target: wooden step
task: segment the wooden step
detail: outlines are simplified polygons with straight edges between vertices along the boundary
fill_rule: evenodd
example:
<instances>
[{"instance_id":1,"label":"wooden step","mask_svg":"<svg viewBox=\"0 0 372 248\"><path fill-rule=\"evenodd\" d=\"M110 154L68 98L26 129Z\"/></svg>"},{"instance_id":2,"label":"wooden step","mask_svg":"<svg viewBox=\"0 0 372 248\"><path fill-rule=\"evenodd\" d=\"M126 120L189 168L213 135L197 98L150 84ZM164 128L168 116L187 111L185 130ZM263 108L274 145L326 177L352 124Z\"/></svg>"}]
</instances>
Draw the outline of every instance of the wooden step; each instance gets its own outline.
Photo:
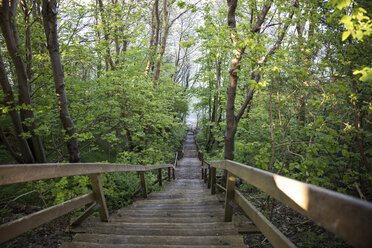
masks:
<instances>
[{"instance_id":1,"label":"wooden step","mask_svg":"<svg viewBox=\"0 0 372 248\"><path fill-rule=\"evenodd\" d=\"M199 214L219 214L223 215L224 213L224 209L222 205L221 207L213 208L201 208L179 209L135 209L125 208L118 210L116 214L114 215L119 215L119 214L123 215L140 216L145 216L151 214L156 215L158 214L159 216L164 215L173 215L175 216L185 214L195 214L196 217Z\"/></svg>"},{"instance_id":2,"label":"wooden step","mask_svg":"<svg viewBox=\"0 0 372 248\"><path fill-rule=\"evenodd\" d=\"M143 204L134 204L129 207L129 208L144 209L149 209L154 208L152 209L169 208L169 209L176 208L180 208L184 209L187 208L191 208L214 207L218 207L218 202L210 201L205 201L205 202L185 203L172 203L160 204L156 204L150 205L142 203Z\"/></svg>"},{"instance_id":3,"label":"wooden step","mask_svg":"<svg viewBox=\"0 0 372 248\"><path fill-rule=\"evenodd\" d=\"M86 242L102 244L124 244L128 245L135 244L143 244L161 245L165 244L182 245L194 246L195 245L236 245L240 246L243 245L243 240L241 236L237 235L210 236L170 236L130 235L103 234L94 234L80 233L75 236L74 240L78 242Z\"/></svg>"},{"instance_id":4,"label":"wooden step","mask_svg":"<svg viewBox=\"0 0 372 248\"><path fill-rule=\"evenodd\" d=\"M212 201L215 203L219 201L215 195L208 195L206 196L199 196L195 197L193 196L187 197L187 196L175 198L165 198L155 199L151 196L147 199L143 200L139 200L131 205L148 204L187 204L195 203L208 202Z\"/></svg>"},{"instance_id":5,"label":"wooden step","mask_svg":"<svg viewBox=\"0 0 372 248\"><path fill-rule=\"evenodd\" d=\"M193 229L197 230L202 229L206 229L217 230L222 227L226 229L236 228L232 222L226 222L220 223L222 222L206 223L142 223L120 222L90 222L88 221L84 223L83 222L82 227L105 226L109 228L113 226L121 226L122 228L135 229L149 228L150 229L167 229L165 228L174 229Z\"/></svg>"},{"instance_id":6,"label":"wooden step","mask_svg":"<svg viewBox=\"0 0 372 248\"><path fill-rule=\"evenodd\" d=\"M191 248L189 247L196 248L218 248L222 247L226 248L239 247L245 247L247 246L225 245L191 245L193 246L185 245L170 245L164 244L160 245L146 244L142 245L138 244L129 244L131 245L125 244L100 244L84 242L74 242L70 243L64 243L59 247L64 248Z\"/></svg>"},{"instance_id":7,"label":"wooden step","mask_svg":"<svg viewBox=\"0 0 372 248\"><path fill-rule=\"evenodd\" d=\"M187 228L181 229L174 229L166 227L167 228L157 228L157 229L145 227L139 228L124 228L121 226L112 226L108 227L107 225L97 225L90 227L80 227L74 228L70 231L77 233L86 233L107 234L130 235L139 235L162 236L213 236L232 235L237 234L236 230L231 228L227 229L221 226L217 229L208 229L210 228L202 229Z\"/></svg>"},{"instance_id":8,"label":"wooden step","mask_svg":"<svg viewBox=\"0 0 372 248\"><path fill-rule=\"evenodd\" d=\"M143 212L135 212L137 211L129 212L124 210L112 216L115 217L151 217L155 216L162 217L192 217L194 218L206 216L218 216L216 215L222 216L224 213L222 207L219 211L214 210L214 211L207 210L203 212L189 211L180 212L162 211L150 211L145 213Z\"/></svg>"},{"instance_id":9,"label":"wooden step","mask_svg":"<svg viewBox=\"0 0 372 248\"><path fill-rule=\"evenodd\" d=\"M112 217L110 218L110 222L120 222L141 223L207 223L224 222L224 220L223 216L218 216L212 215L210 216L206 216L195 218L190 218L189 216L185 217L175 217L171 216L167 217L157 217L159 216L151 217L131 217L127 216L119 217Z\"/></svg>"}]
</instances>

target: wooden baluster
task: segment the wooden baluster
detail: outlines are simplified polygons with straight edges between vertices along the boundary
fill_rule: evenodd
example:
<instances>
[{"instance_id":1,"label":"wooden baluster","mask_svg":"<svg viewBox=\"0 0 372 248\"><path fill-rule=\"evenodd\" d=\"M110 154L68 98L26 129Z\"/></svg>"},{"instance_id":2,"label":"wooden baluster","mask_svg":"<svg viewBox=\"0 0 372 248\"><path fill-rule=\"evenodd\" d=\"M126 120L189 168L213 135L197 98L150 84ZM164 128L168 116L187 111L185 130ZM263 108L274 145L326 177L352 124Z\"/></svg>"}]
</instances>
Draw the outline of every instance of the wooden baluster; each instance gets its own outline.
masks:
<instances>
[{"instance_id":1,"label":"wooden baluster","mask_svg":"<svg viewBox=\"0 0 372 248\"><path fill-rule=\"evenodd\" d=\"M168 181L171 181L171 169L172 168L168 167Z\"/></svg>"},{"instance_id":2,"label":"wooden baluster","mask_svg":"<svg viewBox=\"0 0 372 248\"><path fill-rule=\"evenodd\" d=\"M204 183L208 183L207 182L208 177L207 170L206 168L203 168L204 172Z\"/></svg>"},{"instance_id":3,"label":"wooden baluster","mask_svg":"<svg viewBox=\"0 0 372 248\"><path fill-rule=\"evenodd\" d=\"M146 184L145 173L144 171L140 171L140 178L141 188L143 193L143 197L146 198L147 198L147 189Z\"/></svg>"},{"instance_id":4,"label":"wooden baluster","mask_svg":"<svg viewBox=\"0 0 372 248\"><path fill-rule=\"evenodd\" d=\"M208 188L211 188L211 167L212 166L208 165Z\"/></svg>"},{"instance_id":5,"label":"wooden baluster","mask_svg":"<svg viewBox=\"0 0 372 248\"><path fill-rule=\"evenodd\" d=\"M216 193L216 169L215 167L211 167L211 172L210 170L211 176L211 193L212 195Z\"/></svg>"},{"instance_id":6,"label":"wooden baluster","mask_svg":"<svg viewBox=\"0 0 372 248\"><path fill-rule=\"evenodd\" d=\"M230 172L228 172L226 186L225 208L225 212L224 221L227 222L232 222L233 208L231 205L232 200L233 202L234 197L234 193L236 178L236 176Z\"/></svg>"},{"instance_id":7,"label":"wooden baluster","mask_svg":"<svg viewBox=\"0 0 372 248\"><path fill-rule=\"evenodd\" d=\"M109 218L109 215L108 210L106 204L105 197L104 195L102 186L100 176L99 174L91 174L90 177L93 192L95 200L100 206L99 210L101 222L108 222Z\"/></svg>"},{"instance_id":8,"label":"wooden baluster","mask_svg":"<svg viewBox=\"0 0 372 248\"><path fill-rule=\"evenodd\" d=\"M162 186L162 170L160 167L158 170L158 180L159 186Z\"/></svg>"},{"instance_id":9,"label":"wooden baluster","mask_svg":"<svg viewBox=\"0 0 372 248\"><path fill-rule=\"evenodd\" d=\"M200 150L198 150L198 155L200 162L201 160L201 165L202 179L206 178L205 177L203 166L204 165L203 152Z\"/></svg>"}]
</instances>

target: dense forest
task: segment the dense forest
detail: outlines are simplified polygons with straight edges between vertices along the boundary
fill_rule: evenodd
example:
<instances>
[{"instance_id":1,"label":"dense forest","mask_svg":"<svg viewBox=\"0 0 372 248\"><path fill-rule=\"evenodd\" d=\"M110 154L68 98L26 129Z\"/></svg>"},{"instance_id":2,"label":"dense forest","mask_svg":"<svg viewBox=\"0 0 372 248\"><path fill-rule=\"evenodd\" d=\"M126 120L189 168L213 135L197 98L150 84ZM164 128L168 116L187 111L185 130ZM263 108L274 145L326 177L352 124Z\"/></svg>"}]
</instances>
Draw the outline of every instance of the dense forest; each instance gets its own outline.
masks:
<instances>
[{"instance_id":1,"label":"dense forest","mask_svg":"<svg viewBox=\"0 0 372 248\"><path fill-rule=\"evenodd\" d=\"M89 1L61 0L2 0L0 7L0 164L62 162L98 162L147 165L170 162L181 145L187 128L186 121L188 114L196 114L197 139L208 160L228 159L371 201L372 197L372 85L371 1L366 0L332 0L326 1L306 0L189 0L93 0ZM48 207L86 191L89 183L88 177L77 176L8 186L0 188L2 196L0 214L3 222L14 210L7 202L15 198L20 204ZM107 175L103 179L110 209L115 209L128 203L139 180L136 173ZM242 181L241 190L248 190L250 186Z\"/></svg>"}]
</instances>

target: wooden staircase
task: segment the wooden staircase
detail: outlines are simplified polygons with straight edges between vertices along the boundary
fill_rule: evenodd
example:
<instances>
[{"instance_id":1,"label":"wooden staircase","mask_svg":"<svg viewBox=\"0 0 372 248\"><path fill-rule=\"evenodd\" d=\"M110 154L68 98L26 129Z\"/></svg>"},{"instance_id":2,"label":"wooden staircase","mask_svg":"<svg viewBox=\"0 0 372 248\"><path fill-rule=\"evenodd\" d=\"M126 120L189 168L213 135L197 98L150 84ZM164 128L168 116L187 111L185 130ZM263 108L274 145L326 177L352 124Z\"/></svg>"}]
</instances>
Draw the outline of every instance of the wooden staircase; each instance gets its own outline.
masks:
<instances>
[{"instance_id":1,"label":"wooden staircase","mask_svg":"<svg viewBox=\"0 0 372 248\"><path fill-rule=\"evenodd\" d=\"M133 204L120 210L115 214L111 216L109 222L86 221L82 226L72 229L76 234L72 242L66 242L60 247L181 247L244 247L243 238L231 222L224 222L224 204L218 200L217 195L212 195L201 179L201 163L197 157L194 134L189 132L186 137L184 148L184 157L180 160L175 172L177 179L167 184L163 191L150 194L147 199L137 201Z\"/></svg>"}]
</instances>

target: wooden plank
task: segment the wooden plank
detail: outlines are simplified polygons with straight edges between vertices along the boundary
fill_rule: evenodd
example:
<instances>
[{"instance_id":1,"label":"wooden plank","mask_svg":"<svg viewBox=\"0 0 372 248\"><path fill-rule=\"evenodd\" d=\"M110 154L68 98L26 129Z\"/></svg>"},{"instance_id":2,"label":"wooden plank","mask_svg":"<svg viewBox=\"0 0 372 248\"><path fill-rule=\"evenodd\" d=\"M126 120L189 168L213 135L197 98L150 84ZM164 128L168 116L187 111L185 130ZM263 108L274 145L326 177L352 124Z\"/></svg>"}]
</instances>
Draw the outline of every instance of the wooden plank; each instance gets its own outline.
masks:
<instances>
[{"instance_id":1,"label":"wooden plank","mask_svg":"<svg viewBox=\"0 0 372 248\"><path fill-rule=\"evenodd\" d=\"M101 221L106 222L108 222L109 218L108 210L106 204L106 202L101 181L99 174L91 174L90 177L93 192L95 200L101 207L99 209L100 217Z\"/></svg>"},{"instance_id":2,"label":"wooden plank","mask_svg":"<svg viewBox=\"0 0 372 248\"><path fill-rule=\"evenodd\" d=\"M225 192L226 192L226 188L221 185L217 183L216 184L217 188L222 191Z\"/></svg>"},{"instance_id":3,"label":"wooden plank","mask_svg":"<svg viewBox=\"0 0 372 248\"><path fill-rule=\"evenodd\" d=\"M227 222L232 222L233 208L231 204L231 203L234 199L234 192L235 188L236 176L230 172L228 172L226 186L225 206L225 210L224 221Z\"/></svg>"},{"instance_id":4,"label":"wooden plank","mask_svg":"<svg viewBox=\"0 0 372 248\"><path fill-rule=\"evenodd\" d=\"M147 189L146 185L145 172L140 172L140 179L141 189L143 193L143 197L146 198L147 198Z\"/></svg>"},{"instance_id":5,"label":"wooden plank","mask_svg":"<svg viewBox=\"0 0 372 248\"><path fill-rule=\"evenodd\" d=\"M93 193L91 193L62 203L42 210L31 214L16 220L6 223L0 226L0 244L5 242L26 232L59 217L85 205L93 202L94 198Z\"/></svg>"},{"instance_id":6,"label":"wooden plank","mask_svg":"<svg viewBox=\"0 0 372 248\"><path fill-rule=\"evenodd\" d=\"M213 196L216 192L216 168L212 167L211 168L211 193Z\"/></svg>"},{"instance_id":7,"label":"wooden plank","mask_svg":"<svg viewBox=\"0 0 372 248\"><path fill-rule=\"evenodd\" d=\"M162 186L162 170L160 167L158 170L158 178L159 186Z\"/></svg>"},{"instance_id":8,"label":"wooden plank","mask_svg":"<svg viewBox=\"0 0 372 248\"><path fill-rule=\"evenodd\" d=\"M152 165L148 166L136 165L114 164L95 163L47 163L43 164L34 164L0 165L0 185L4 185L32 181L37 180L54 178L68 176L93 174L111 172L140 171L150 171L155 169L172 167L174 165L168 164Z\"/></svg>"},{"instance_id":9,"label":"wooden plank","mask_svg":"<svg viewBox=\"0 0 372 248\"><path fill-rule=\"evenodd\" d=\"M372 203L360 200L356 198L333 191L274 174L269 172L231 161L224 161L211 162L211 165L219 168L226 169L266 193L312 220L329 231L337 235L357 247L372 247L372 237L371 233L372 227L372 221Z\"/></svg>"},{"instance_id":10,"label":"wooden plank","mask_svg":"<svg viewBox=\"0 0 372 248\"><path fill-rule=\"evenodd\" d=\"M260 212L237 190L234 190L234 194L236 203L240 206L252 221L262 233L270 242L275 248L295 248L296 246L284 235Z\"/></svg>"},{"instance_id":11,"label":"wooden plank","mask_svg":"<svg viewBox=\"0 0 372 248\"><path fill-rule=\"evenodd\" d=\"M99 204L95 203L93 203L85 212L74 220L70 225L74 227L78 226L86 219L95 212L101 207Z\"/></svg>"},{"instance_id":12,"label":"wooden plank","mask_svg":"<svg viewBox=\"0 0 372 248\"><path fill-rule=\"evenodd\" d=\"M208 165L208 173L209 171L208 176L208 181L207 186L210 190L211 186L211 168L209 164Z\"/></svg>"}]
</instances>

